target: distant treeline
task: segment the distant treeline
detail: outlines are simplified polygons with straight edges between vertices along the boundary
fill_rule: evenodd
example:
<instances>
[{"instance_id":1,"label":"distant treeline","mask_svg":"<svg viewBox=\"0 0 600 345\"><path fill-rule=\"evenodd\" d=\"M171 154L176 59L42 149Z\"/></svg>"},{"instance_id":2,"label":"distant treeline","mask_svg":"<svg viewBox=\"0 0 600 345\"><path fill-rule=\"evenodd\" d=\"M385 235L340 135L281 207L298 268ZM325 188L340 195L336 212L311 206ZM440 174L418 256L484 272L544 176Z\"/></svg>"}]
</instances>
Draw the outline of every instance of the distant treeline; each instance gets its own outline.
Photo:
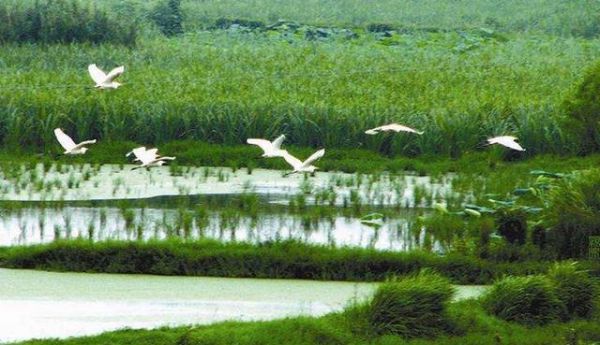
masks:
<instances>
[{"instance_id":1,"label":"distant treeline","mask_svg":"<svg viewBox=\"0 0 600 345\"><path fill-rule=\"evenodd\" d=\"M137 29L134 23L123 23L109 16L105 11L89 5L85 5L76 0L47 0L24 6L0 4L0 43L16 42L21 43L80 43L84 42L95 43L107 42L126 45L134 45L136 41Z\"/></svg>"}]
</instances>

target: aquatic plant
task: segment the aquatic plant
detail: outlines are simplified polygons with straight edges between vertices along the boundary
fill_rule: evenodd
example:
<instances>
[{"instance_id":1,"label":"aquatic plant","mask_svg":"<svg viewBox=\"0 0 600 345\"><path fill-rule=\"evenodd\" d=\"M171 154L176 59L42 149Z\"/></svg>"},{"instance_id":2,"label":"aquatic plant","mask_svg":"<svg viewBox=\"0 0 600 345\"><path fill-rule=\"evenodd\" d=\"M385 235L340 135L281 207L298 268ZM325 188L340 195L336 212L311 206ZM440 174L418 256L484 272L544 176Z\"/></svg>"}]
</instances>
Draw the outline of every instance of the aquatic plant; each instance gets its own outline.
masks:
<instances>
[{"instance_id":1,"label":"aquatic plant","mask_svg":"<svg viewBox=\"0 0 600 345\"><path fill-rule=\"evenodd\" d=\"M369 321L376 333L381 334L390 334L399 335L407 338L426 337L433 337L442 333L448 328L448 318L446 310L455 290L449 281L438 274L428 271L422 271L413 276L401 278L386 282L378 287L369 306Z\"/></svg>"},{"instance_id":2,"label":"aquatic plant","mask_svg":"<svg viewBox=\"0 0 600 345\"><path fill-rule=\"evenodd\" d=\"M576 262L568 261L567 262L555 263L548 272L548 276L552 281L556 288L557 295L564 305L567 313L566 318L590 318L593 314L597 307L598 288L587 272L578 268Z\"/></svg>"},{"instance_id":3,"label":"aquatic plant","mask_svg":"<svg viewBox=\"0 0 600 345\"><path fill-rule=\"evenodd\" d=\"M507 277L495 283L489 291L483 298L483 304L488 312L504 320L517 322L530 326L543 325L560 319L564 312L565 307L557 294L556 288L551 280L544 276L538 275L539 276L517 277Z\"/></svg>"}]
</instances>

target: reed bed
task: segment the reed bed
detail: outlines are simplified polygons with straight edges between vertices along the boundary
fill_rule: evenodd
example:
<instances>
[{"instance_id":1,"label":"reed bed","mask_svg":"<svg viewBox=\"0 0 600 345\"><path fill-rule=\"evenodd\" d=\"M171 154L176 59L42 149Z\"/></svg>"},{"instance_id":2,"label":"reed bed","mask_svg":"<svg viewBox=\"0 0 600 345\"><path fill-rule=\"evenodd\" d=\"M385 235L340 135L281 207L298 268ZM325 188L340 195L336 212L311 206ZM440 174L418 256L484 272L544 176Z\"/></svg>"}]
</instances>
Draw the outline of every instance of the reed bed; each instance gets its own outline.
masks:
<instances>
[{"instance_id":1,"label":"reed bed","mask_svg":"<svg viewBox=\"0 0 600 345\"><path fill-rule=\"evenodd\" d=\"M459 1L412 0L406 1L383 0L373 4L357 0L309 0L301 3L291 0L257 0L241 2L232 0L211 1L181 0L185 31L213 28L219 19L234 19L258 22L264 25L283 19L312 25L331 26L361 27L365 28L383 26L408 30L417 30L442 31L486 27L505 32L542 33L557 35L591 37L597 35L600 30L600 22L595 14L600 10L600 5L593 1L567 1L537 0L525 2L517 0L510 0L499 3L493 0ZM164 0L131 1L107 0L100 2L94 2L95 5L114 14L141 22L147 21L150 13ZM10 5L34 4L36 0L4 0Z\"/></svg>"},{"instance_id":2,"label":"reed bed","mask_svg":"<svg viewBox=\"0 0 600 345\"><path fill-rule=\"evenodd\" d=\"M480 150L483 139L494 134L509 133L518 134L529 155L542 152L569 153L568 139L562 136L560 124L563 113L560 106L571 87L580 79L586 64L600 53L600 45L597 40L543 36L509 36L508 40L484 39L475 49L462 53L455 50L469 37L482 37L479 31L466 36L456 33L432 33L397 36L398 46L386 46L369 33L351 42L337 40L317 42L294 36L230 32L226 30L188 34L176 39L151 38L142 40L137 48L130 49L106 45L73 45L63 46L6 45L0 54L3 70L0 82L0 142L4 147L46 149L55 145L52 129L60 126L77 139L96 138L105 141L125 140L157 144L183 139L230 145L243 143L247 137L273 137L285 132L288 145L334 148L364 148L388 155L409 155L429 154L455 157L465 152ZM98 92L94 90L85 69L91 61L107 69L119 64L127 65L123 87L116 92ZM404 122L427 132L421 137L405 135L368 137L363 130L391 121Z\"/></svg>"}]
</instances>

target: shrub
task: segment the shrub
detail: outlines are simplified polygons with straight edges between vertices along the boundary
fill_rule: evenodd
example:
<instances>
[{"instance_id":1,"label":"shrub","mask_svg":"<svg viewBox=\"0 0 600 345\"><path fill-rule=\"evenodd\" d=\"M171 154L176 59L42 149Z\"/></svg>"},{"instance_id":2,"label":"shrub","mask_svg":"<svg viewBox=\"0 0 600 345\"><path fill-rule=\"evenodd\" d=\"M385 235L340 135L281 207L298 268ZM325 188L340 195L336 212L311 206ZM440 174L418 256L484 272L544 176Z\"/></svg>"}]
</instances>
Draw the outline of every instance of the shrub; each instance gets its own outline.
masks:
<instances>
[{"instance_id":1,"label":"shrub","mask_svg":"<svg viewBox=\"0 0 600 345\"><path fill-rule=\"evenodd\" d=\"M36 1L31 7L0 5L0 43L14 42L21 43L79 43L83 42L96 43L108 42L127 45L134 45L136 41L137 29L134 23L123 24L123 21L109 17L106 12L97 8L83 5L77 0L47 0L45 1Z\"/></svg>"},{"instance_id":2,"label":"shrub","mask_svg":"<svg viewBox=\"0 0 600 345\"><path fill-rule=\"evenodd\" d=\"M394 334L409 338L434 336L447 329L448 325L446 313L446 307L455 291L448 280L435 273L423 270L419 274L396 281L390 281L383 284L376 291L369 308L369 320L375 332L379 334Z\"/></svg>"},{"instance_id":3,"label":"shrub","mask_svg":"<svg viewBox=\"0 0 600 345\"><path fill-rule=\"evenodd\" d=\"M518 277L507 277L495 283L491 289L483 296L483 305L488 312L504 320L517 322L528 326L543 325L553 321L559 320L564 313L564 307L561 301L558 297L554 286L550 280L546 276L536 275L538 276Z\"/></svg>"},{"instance_id":4,"label":"shrub","mask_svg":"<svg viewBox=\"0 0 600 345\"><path fill-rule=\"evenodd\" d=\"M556 287L558 297L563 303L569 318L579 317L588 318L592 316L594 310L597 291L595 286L588 273L577 269L576 262L565 262L563 263L556 263L549 271L548 275Z\"/></svg>"},{"instance_id":5,"label":"shrub","mask_svg":"<svg viewBox=\"0 0 600 345\"><path fill-rule=\"evenodd\" d=\"M499 209L496 220L499 234L505 238L510 244L524 244L527 236L527 216L525 212L521 210L503 209Z\"/></svg>"},{"instance_id":6,"label":"shrub","mask_svg":"<svg viewBox=\"0 0 600 345\"><path fill-rule=\"evenodd\" d=\"M600 235L600 196L600 170L594 169L586 171L575 173L558 181L556 186L548 194L548 206L545 210L544 218L547 220L550 230L548 234L549 241L556 249L560 258L586 257L589 245L589 237Z\"/></svg>"},{"instance_id":7,"label":"shrub","mask_svg":"<svg viewBox=\"0 0 600 345\"><path fill-rule=\"evenodd\" d=\"M579 142L579 153L584 154L600 151L600 62L594 65L587 73L582 82L578 85L576 90L573 95L564 102L565 111L568 115L566 123L566 128L570 133L572 138L578 138Z\"/></svg>"},{"instance_id":8,"label":"shrub","mask_svg":"<svg viewBox=\"0 0 600 345\"><path fill-rule=\"evenodd\" d=\"M152 18L155 23L163 34L168 37L178 35L183 33L183 28L182 24L183 20L183 16L181 10L181 0L170 0L158 4L152 14Z\"/></svg>"},{"instance_id":9,"label":"shrub","mask_svg":"<svg viewBox=\"0 0 600 345\"><path fill-rule=\"evenodd\" d=\"M369 32L382 32L391 31L395 30L395 28L392 24L382 23L372 23L367 25L366 30Z\"/></svg>"}]
</instances>

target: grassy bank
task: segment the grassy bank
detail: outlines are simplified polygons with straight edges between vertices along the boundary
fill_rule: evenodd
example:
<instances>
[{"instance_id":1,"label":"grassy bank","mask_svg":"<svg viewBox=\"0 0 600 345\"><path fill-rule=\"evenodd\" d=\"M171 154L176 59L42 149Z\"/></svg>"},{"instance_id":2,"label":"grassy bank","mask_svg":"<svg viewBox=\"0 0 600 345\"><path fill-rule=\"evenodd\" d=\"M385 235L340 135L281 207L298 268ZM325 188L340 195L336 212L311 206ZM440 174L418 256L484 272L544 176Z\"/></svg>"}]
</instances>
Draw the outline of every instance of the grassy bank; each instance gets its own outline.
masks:
<instances>
[{"instance_id":1,"label":"grassy bank","mask_svg":"<svg viewBox=\"0 0 600 345\"><path fill-rule=\"evenodd\" d=\"M428 155L415 157L389 156L365 149L335 148L326 148L326 155L316 163L321 171L333 171L366 173L415 171L420 174L434 175L449 172L483 174L506 173L513 176L525 175L531 170L542 169L547 171L564 172L580 169L587 169L600 165L600 155L592 155L584 157L552 155L540 155L528 158L518 156L499 148L488 148L484 150L474 150L456 159ZM265 168L287 170L291 167L283 159L265 159L260 157L262 151L257 147L249 145L226 145L210 144L198 141L184 141L178 140L159 145L160 153L177 156L177 160L170 165L193 166L222 166L236 168ZM122 141L100 142L92 146L84 157L61 156L62 149L53 137L50 141L43 150L28 148L0 150L0 164L12 165L16 163L33 164L37 163L56 164L129 164L124 154L135 147L144 144L154 147L153 143ZM291 153L303 159L313 153L314 149L284 145Z\"/></svg>"},{"instance_id":2,"label":"grassy bank","mask_svg":"<svg viewBox=\"0 0 600 345\"><path fill-rule=\"evenodd\" d=\"M477 301L464 301L451 304L450 313L455 326L450 334L431 339L421 338L410 340L391 335L378 336L364 333L365 321L358 318L350 312L330 315L319 318L300 317L264 322L226 322L208 326L167 328L152 330L124 330L91 337L75 338L67 340L43 340L18 343L20 345L92 345L109 344L192 345L218 345L222 344L255 345L281 344L300 345L321 345L378 344L382 345L403 344L417 345L440 344L472 345L523 344L577 344L570 339L578 339L580 344L591 344L600 340L600 323L598 319L551 324L543 327L527 327L504 321L486 314Z\"/></svg>"},{"instance_id":3,"label":"grassy bank","mask_svg":"<svg viewBox=\"0 0 600 345\"><path fill-rule=\"evenodd\" d=\"M546 261L494 262L456 254L441 256L421 251L403 252L380 251L357 248L334 248L291 241L254 245L246 243L227 243L205 240L191 242L175 241L126 242L122 241L92 242L80 240L71 240L39 245L0 248L0 267L82 272L139 273L165 275L187 275L233 277L279 278L357 281L381 281L391 276L408 274L427 267L432 268L459 284L486 284L505 274L520 275L545 272L551 263ZM585 262L581 265L596 275L600 275L600 262Z\"/></svg>"}]
</instances>

